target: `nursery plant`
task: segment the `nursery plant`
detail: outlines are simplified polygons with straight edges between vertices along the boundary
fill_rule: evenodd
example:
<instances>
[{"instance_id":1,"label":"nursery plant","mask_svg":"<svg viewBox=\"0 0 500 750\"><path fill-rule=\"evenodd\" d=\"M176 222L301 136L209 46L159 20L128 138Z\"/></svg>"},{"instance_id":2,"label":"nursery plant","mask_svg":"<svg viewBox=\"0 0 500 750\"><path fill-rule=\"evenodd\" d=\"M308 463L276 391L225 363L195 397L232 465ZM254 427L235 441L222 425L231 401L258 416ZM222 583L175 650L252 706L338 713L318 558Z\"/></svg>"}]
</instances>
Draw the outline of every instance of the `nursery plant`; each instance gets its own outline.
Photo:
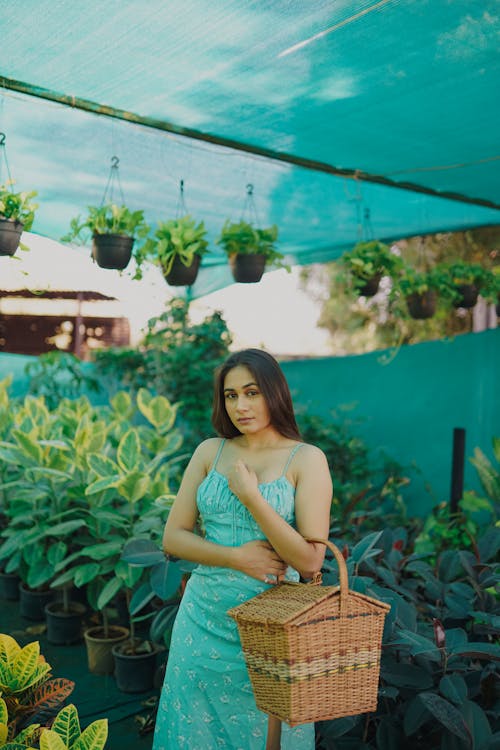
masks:
<instances>
[{"instance_id":1,"label":"nursery plant","mask_svg":"<svg viewBox=\"0 0 500 750\"><path fill-rule=\"evenodd\" d=\"M193 284L197 275L201 258L208 251L207 232L203 222L197 222L188 214L182 217L158 223L152 238L149 238L137 254L138 268L137 278L141 277L140 267L144 261L149 261L160 267L165 278L168 283L176 286Z\"/></svg>"},{"instance_id":2,"label":"nursery plant","mask_svg":"<svg viewBox=\"0 0 500 750\"><path fill-rule=\"evenodd\" d=\"M393 276L397 274L402 266L402 260L400 256L393 253L388 245L378 240L368 240L357 243L352 250L343 253L341 260L350 277L352 284L357 293L366 296L372 296L376 293L381 278L385 275Z\"/></svg>"},{"instance_id":3,"label":"nursery plant","mask_svg":"<svg viewBox=\"0 0 500 750\"><path fill-rule=\"evenodd\" d=\"M53 717L74 689L74 682L63 678L52 678L51 667L40 653L40 645L38 640L21 647L12 636L0 633L0 747L4 747L2 743L17 736L19 742L19 732L27 729L30 725L46 723Z\"/></svg>"},{"instance_id":4,"label":"nursery plant","mask_svg":"<svg viewBox=\"0 0 500 750\"><path fill-rule=\"evenodd\" d=\"M23 231L29 231L32 227L38 204L32 201L37 195L37 191L23 192L14 192L12 188L13 182L0 185L0 255L13 255L19 246L23 250L29 249L26 245L20 242L20 237Z\"/></svg>"},{"instance_id":5,"label":"nursery plant","mask_svg":"<svg viewBox=\"0 0 500 750\"><path fill-rule=\"evenodd\" d=\"M371 533L352 546L338 539L334 542L344 551L352 589L373 596L391 604L384 631L378 710L374 714L338 719L320 724L320 748L379 750L404 747L410 750L447 750L451 748L494 748L500 720L496 691L499 677L500 649L497 637L500 624L500 609L496 592L500 583L497 559L500 529L495 527L486 530L478 539L476 551L446 550L437 555L433 563L407 548L407 531L403 527ZM333 583L337 580L335 566L327 560L325 582Z\"/></svg>"},{"instance_id":6,"label":"nursery plant","mask_svg":"<svg viewBox=\"0 0 500 750\"><path fill-rule=\"evenodd\" d=\"M278 228L275 224L267 228L259 228L242 219L238 223L227 220L223 226L220 234L216 241L222 248L228 256L233 275L236 281L259 281L266 267L283 268L290 270L288 266L283 263L284 255L275 249L278 238ZM248 276L244 270L249 270Z\"/></svg>"},{"instance_id":7,"label":"nursery plant","mask_svg":"<svg viewBox=\"0 0 500 750\"><path fill-rule=\"evenodd\" d=\"M79 216L73 219L70 224L70 231L60 240L64 242L79 242L86 245L91 239L93 243L92 255L101 267L122 270L128 265L134 247L134 258L138 259L139 245L134 243L138 240L144 240L150 232L150 227L145 223L143 210L132 211L126 206L107 202L99 206L89 206L87 215L83 217Z\"/></svg>"}]
</instances>

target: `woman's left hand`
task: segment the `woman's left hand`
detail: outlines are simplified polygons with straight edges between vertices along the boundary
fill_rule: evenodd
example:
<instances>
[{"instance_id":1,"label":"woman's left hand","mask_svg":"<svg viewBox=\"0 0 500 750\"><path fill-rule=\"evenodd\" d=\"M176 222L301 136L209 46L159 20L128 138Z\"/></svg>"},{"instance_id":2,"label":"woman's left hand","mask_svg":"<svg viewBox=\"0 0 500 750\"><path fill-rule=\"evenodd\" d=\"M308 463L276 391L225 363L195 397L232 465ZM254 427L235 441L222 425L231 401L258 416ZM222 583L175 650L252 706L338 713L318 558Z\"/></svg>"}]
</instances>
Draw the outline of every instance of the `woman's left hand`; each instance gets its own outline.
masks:
<instances>
[{"instance_id":1,"label":"woman's left hand","mask_svg":"<svg viewBox=\"0 0 500 750\"><path fill-rule=\"evenodd\" d=\"M253 496L254 498L258 492L258 479L256 474L253 470L248 468L246 464L239 458L227 474L229 488L239 499L244 506L249 507Z\"/></svg>"}]
</instances>

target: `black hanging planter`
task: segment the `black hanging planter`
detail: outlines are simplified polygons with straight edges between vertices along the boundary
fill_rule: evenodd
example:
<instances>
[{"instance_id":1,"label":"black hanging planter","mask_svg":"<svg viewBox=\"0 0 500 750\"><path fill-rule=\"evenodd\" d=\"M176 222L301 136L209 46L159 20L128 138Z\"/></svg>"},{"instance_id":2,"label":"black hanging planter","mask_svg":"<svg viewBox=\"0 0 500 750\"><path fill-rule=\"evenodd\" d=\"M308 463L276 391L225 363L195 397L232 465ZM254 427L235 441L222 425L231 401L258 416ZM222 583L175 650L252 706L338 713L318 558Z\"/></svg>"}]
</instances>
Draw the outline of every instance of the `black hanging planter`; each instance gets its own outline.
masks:
<instances>
[{"instance_id":1,"label":"black hanging planter","mask_svg":"<svg viewBox=\"0 0 500 750\"><path fill-rule=\"evenodd\" d=\"M24 226L22 222L16 220L4 218L0 218L0 256L13 256L18 248L23 230Z\"/></svg>"},{"instance_id":2,"label":"black hanging planter","mask_svg":"<svg viewBox=\"0 0 500 750\"><path fill-rule=\"evenodd\" d=\"M82 604L77 602L69 601L66 610L62 601L47 603L44 609L47 626L47 638L48 642L56 645L70 645L78 642L82 640L82 622L87 608Z\"/></svg>"},{"instance_id":3,"label":"black hanging planter","mask_svg":"<svg viewBox=\"0 0 500 750\"><path fill-rule=\"evenodd\" d=\"M168 284L172 286L191 286L195 281L198 274L201 259L199 255L194 255L190 266L185 266L178 256L175 257L171 268L168 274L164 273L164 277Z\"/></svg>"},{"instance_id":4,"label":"black hanging planter","mask_svg":"<svg viewBox=\"0 0 500 750\"><path fill-rule=\"evenodd\" d=\"M474 284L462 284L460 285L456 285L456 291L460 294L460 298L454 302L454 307L459 308L464 308L468 309L472 308L476 305L479 293L479 287Z\"/></svg>"},{"instance_id":5,"label":"black hanging planter","mask_svg":"<svg viewBox=\"0 0 500 750\"><path fill-rule=\"evenodd\" d=\"M93 234L93 241L92 256L100 267L106 269L122 270L126 268L131 258L134 238L129 236L116 234Z\"/></svg>"},{"instance_id":6,"label":"black hanging planter","mask_svg":"<svg viewBox=\"0 0 500 750\"><path fill-rule=\"evenodd\" d=\"M229 257L229 264L235 281L242 283L255 283L260 281L264 272L266 263L266 256L262 254L234 254Z\"/></svg>"},{"instance_id":7,"label":"black hanging planter","mask_svg":"<svg viewBox=\"0 0 500 750\"><path fill-rule=\"evenodd\" d=\"M357 287L357 291L360 296L372 297L378 292L380 281L382 277L382 274L378 274L368 279L366 279L364 284L360 285L361 280L358 281Z\"/></svg>"},{"instance_id":8,"label":"black hanging planter","mask_svg":"<svg viewBox=\"0 0 500 750\"><path fill-rule=\"evenodd\" d=\"M137 693L149 691L154 687L157 664L157 657L161 649L153 643L151 647L153 650L141 653L130 653L131 649L130 640L123 643L117 644L112 648L115 668L114 674L118 689L126 693Z\"/></svg>"},{"instance_id":9,"label":"black hanging planter","mask_svg":"<svg viewBox=\"0 0 500 750\"><path fill-rule=\"evenodd\" d=\"M19 607L20 615L27 619L35 621L43 621L45 617L44 609L46 604L52 601L55 595L54 591L49 589L38 591L27 588L24 584L20 584L19 590L20 594L19 601Z\"/></svg>"},{"instance_id":10,"label":"black hanging planter","mask_svg":"<svg viewBox=\"0 0 500 750\"><path fill-rule=\"evenodd\" d=\"M436 308L437 296L435 290L428 290L422 293L413 293L407 296L406 300L409 312L412 318L417 319L426 319L430 318L435 314Z\"/></svg>"}]
</instances>

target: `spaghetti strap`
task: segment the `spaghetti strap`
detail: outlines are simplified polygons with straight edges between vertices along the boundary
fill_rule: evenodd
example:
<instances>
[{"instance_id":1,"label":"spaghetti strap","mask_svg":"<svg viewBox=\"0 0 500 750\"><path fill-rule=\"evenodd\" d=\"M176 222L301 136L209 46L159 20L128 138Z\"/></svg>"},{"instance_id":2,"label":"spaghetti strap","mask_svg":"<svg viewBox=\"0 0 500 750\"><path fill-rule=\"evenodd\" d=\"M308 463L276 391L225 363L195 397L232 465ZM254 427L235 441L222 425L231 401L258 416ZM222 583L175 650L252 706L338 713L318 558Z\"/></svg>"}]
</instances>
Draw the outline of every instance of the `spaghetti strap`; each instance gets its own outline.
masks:
<instances>
[{"instance_id":1,"label":"spaghetti strap","mask_svg":"<svg viewBox=\"0 0 500 750\"><path fill-rule=\"evenodd\" d=\"M215 456L214 462L211 469L212 471L215 470L221 454L224 445L227 439L223 438L220 443L217 452Z\"/></svg>"},{"instance_id":2,"label":"spaghetti strap","mask_svg":"<svg viewBox=\"0 0 500 750\"><path fill-rule=\"evenodd\" d=\"M285 476L291 462L298 449L304 445L304 443L299 443L293 447L289 455L282 473L282 476Z\"/></svg>"}]
</instances>

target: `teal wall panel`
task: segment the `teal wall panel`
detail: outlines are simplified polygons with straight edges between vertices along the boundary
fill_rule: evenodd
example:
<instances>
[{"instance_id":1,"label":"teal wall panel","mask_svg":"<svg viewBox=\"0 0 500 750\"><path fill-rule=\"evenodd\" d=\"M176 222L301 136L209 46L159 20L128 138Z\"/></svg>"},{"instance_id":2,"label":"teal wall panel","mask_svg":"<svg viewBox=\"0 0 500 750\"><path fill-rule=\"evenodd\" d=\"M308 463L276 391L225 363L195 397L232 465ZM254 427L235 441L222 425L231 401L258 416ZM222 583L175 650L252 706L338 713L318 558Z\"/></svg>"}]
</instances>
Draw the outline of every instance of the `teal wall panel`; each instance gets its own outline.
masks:
<instances>
[{"instance_id":1,"label":"teal wall panel","mask_svg":"<svg viewBox=\"0 0 500 750\"><path fill-rule=\"evenodd\" d=\"M289 361L282 364L297 404L305 404L311 413L328 416L332 410L344 404L355 404L351 417L361 419L358 431L371 448L383 450L406 467L413 464L419 469L410 471L411 483L405 495L412 512L424 515L436 503L450 498L453 427L463 427L466 431L466 453L465 488L479 489L476 471L468 460L477 445L490 456L492 436L500 434L500 329L485 332L458 336L451 340L431 342L403 347L389 364L383 364L385 352L337 358Z\"/></svg>"}]
</instances>

